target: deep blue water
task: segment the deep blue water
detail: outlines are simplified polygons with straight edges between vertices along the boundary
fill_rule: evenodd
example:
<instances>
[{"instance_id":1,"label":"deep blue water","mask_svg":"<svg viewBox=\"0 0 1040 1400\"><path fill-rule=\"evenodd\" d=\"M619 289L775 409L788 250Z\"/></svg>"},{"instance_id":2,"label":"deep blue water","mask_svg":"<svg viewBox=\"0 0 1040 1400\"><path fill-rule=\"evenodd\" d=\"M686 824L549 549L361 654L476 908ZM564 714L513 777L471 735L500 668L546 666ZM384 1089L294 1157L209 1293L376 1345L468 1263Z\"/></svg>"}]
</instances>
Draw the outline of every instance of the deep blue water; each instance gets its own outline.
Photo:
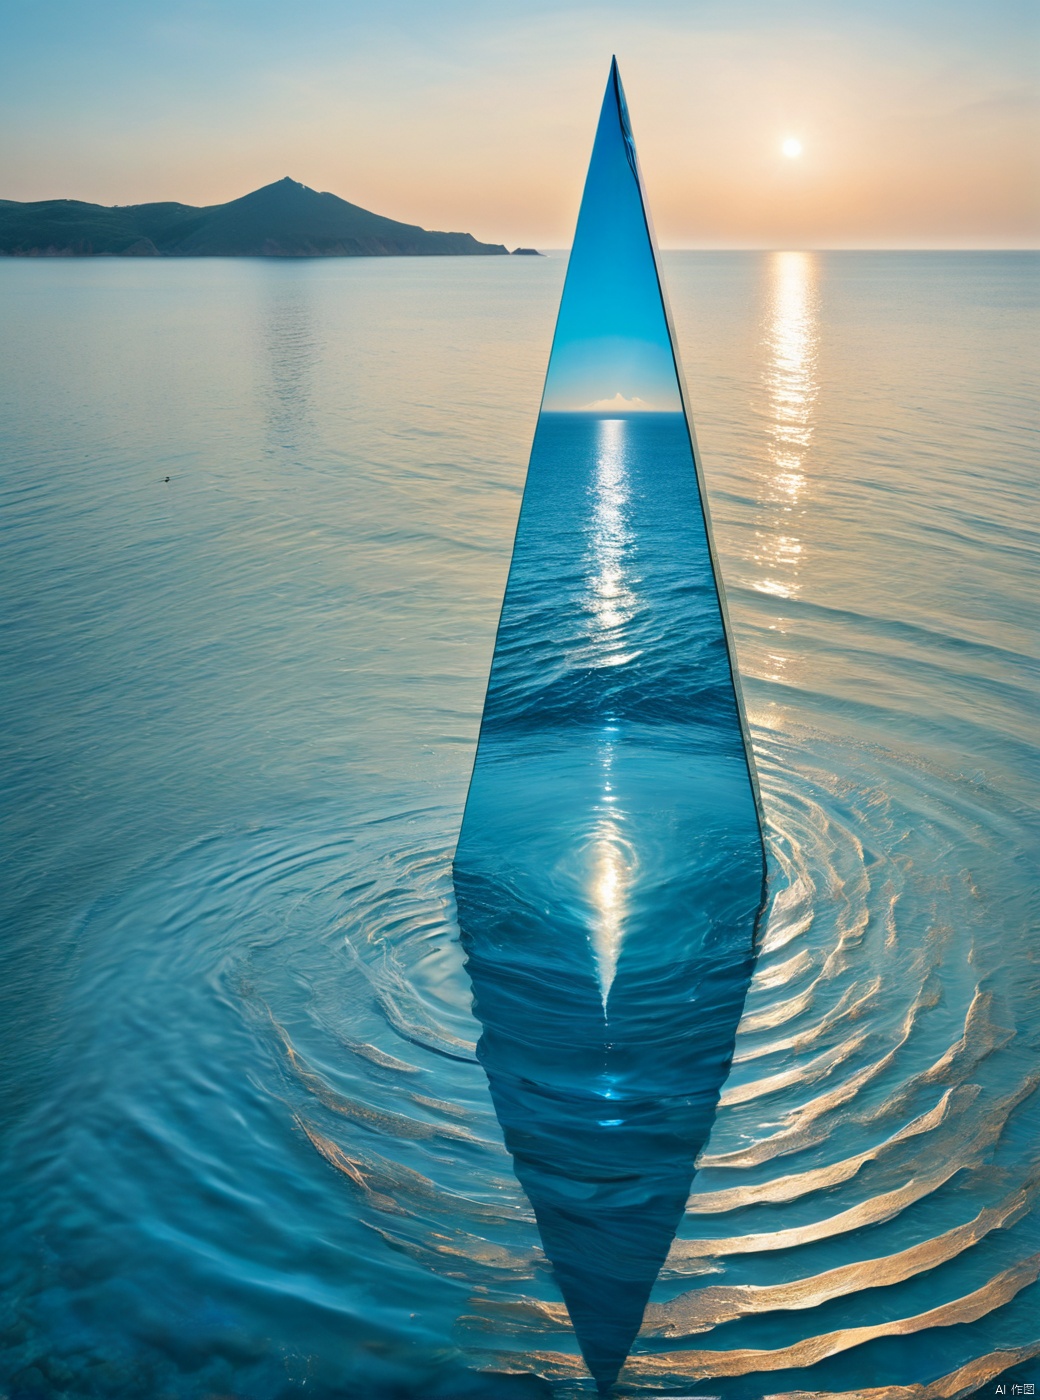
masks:
<instances>
[{"instance_id":1,"label":"deep blue water","mask_svg":"<svg viewBox=\"0 0 1040 1400\"><path fill-rule=\"evenodd\" d=\"M559 258L356 262L0 263L0 623L3 629L3 1298L0 1379L14 1397L520 1396L591 1389L493 1109L455 923L451 871L563 265ZM924 1387L916 1396L961 1395L1040 1349L1037 1232L1037 676L1036 259L1028 254L665 254L665 265L704 458L769 827L772 901L722 1106L627 1368L621 1393L747 1397Z\"/></svg>"},{"instance_id":2,"label":"deep blue water","mask_svg":"<svg viewBox=\"0 0 1040 1400\"><path fill-rule=\"evenodd\" d=\"M543 411L539 418L488 685L475 763L453 867L457 915L482 1033L478 1048L503 1133L587 1365L604 1390L615 1380L641 1323L646 1303L685 1211L696 1157L708 1138L750 979L766 876L763 841L686 420L682 414L638 412L625 417Z\"/></svg>"}]
</instances>

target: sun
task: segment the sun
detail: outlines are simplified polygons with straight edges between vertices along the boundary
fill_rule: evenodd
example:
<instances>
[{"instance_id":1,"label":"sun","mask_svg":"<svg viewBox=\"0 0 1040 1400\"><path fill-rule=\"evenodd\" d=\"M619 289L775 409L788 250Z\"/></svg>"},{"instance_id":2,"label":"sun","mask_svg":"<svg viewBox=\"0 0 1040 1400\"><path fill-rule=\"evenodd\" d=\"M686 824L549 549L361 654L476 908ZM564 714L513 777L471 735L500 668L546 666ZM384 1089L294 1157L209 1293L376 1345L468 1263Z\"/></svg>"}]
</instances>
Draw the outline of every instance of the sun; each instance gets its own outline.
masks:
<instances>
[{"instance_id":1,"label":"sun","mask_svg":"<svg viewBox=\"0 0 1040 1400\"><path fill-rule=\"evenodd\" d=\"M801 141L794 137L788 137L782 143L781 149L784 156L793 159L800 157L803 149Z\"/></svg>"}]
</instances>

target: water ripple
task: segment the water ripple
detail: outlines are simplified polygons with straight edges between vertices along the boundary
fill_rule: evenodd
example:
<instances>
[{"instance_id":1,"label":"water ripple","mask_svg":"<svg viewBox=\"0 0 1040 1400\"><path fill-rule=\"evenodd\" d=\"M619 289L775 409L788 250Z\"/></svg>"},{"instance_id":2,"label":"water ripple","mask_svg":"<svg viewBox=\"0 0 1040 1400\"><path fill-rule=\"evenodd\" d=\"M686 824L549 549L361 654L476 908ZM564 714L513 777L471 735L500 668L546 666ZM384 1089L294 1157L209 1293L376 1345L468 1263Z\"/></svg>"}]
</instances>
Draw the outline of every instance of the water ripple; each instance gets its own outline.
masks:
<instances>
[{"instance_id":1,"label":"water ripple","mask_svg":"<svg viewBox=\"0 0 1040 1400\"><path fill-rule=\"evenodd\" d=\"M190 1102L228 1094L228 1076L246 1075L244 1119L263 1135L282 1187L301 1140L312 1155L305 1177L322 1199L340 1194L358 1223L351 1245L357 1267L416 1296L440 1278L454 1335L466 1363L579 1381L582 1369L525 1199L511 1171L473 1046L477 1035L454 922L450 877L450 813L434 810L354 823L346 837L319 826L204 842L121 901L102 903L87 925L146 921L156 932L129 961L105 955L119 940L83 936L94 952L79 970L79 1015L96 1023L98 1005L120 1009L86 1045L61 1097L41 1108L21 1146L39 1159L40 1211L64 1163L75 1163L85 1210L113 1218L128 1194L211 1279L247 1274L214 1215L181 1218L161 1199L169 1183L252 1218L262 1190L242 1168L237 1126L225 1115L189 1130ZM758 732L774 861L770 909L732 1073L679 1230L623 1381L634 1386L807 1369L868 1340L958 1326L998 1313L1037 1277L1036 1258L986 1248L994 1238L1011 1242L1038 1185L1022 1165L989 1166L1016 1112L1039 1082L1027 1068L998 1087L984 1067L1012 1038L999 969L988 961L969 874L971 845L995 839L978 804L930 782L924 804L912 776L875 748L858 755L861 782L831 776L854 768L847 746L839 770L822 735ZM966 858L953 908L948 880L919 875L936 843L959 842ZM71 1099L109 1072L98 1112L85 1122L71 1111ZM972 950L946 966L951 918ZM722 1348L674 1351L674 1343L712 1332ZM835 1329L830 1319L860 1298L861 1319ZM914 1287L927 1277L941 1301L921 1309ZM108 1165L85 1193L88 1162L102 1150ZM157 1084L174 1099L173 1112L154 1112ZM788 775L810 769L808 792ZM188 985L203 1002L184 1013ZM157 1003L155 988L182 989Z\"/></svg>"},{"instance_id":2,"label":"water ripple","mask_svg":"<svg viewBox=\"0 0 1040 1400\"><path fill-rule=\"evenodd\" d=\"M24 267L4 347L3 609L8 881L5 1084L14 1085L3 1155L0 1372L11 1395L358 1397L587 1397L591 1385L492 1112L455 926L450 868L530 426L561 268L548 260L462 260L468 267ZM675 257L673 297L698 337L686 347L770 826L771 904L724 1099L622 1385L622 1394L700 1393L730 1400L956 1400L1037 1355L1037 1172L1033 800L1035 793L1035 479L1024 434L1023 276L999 259L906 262L901 256ZM609 662L618 617L633 606L611 573L617 521L603 516L608 558L593 600ZM79 354L54 356L54 329L74 327ZM635 614L649 648L673 638ZM479 333L455 334L464 299ZM488 362L511 365L492 394Z\"/></svg>"}]
</instances>

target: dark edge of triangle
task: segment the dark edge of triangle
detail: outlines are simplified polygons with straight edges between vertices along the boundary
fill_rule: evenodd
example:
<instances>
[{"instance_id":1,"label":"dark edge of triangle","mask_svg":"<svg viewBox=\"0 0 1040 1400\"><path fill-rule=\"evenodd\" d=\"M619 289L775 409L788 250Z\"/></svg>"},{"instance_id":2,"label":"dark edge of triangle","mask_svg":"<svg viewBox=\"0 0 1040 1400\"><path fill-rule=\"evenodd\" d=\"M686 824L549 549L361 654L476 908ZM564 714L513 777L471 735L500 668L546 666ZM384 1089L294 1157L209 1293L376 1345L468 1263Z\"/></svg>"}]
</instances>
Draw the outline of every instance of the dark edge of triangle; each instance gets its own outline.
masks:
<instances>
[{"instance_id":1,"label":"dark edge of triangle","mask_svg":"<svg viewBox=\"0 0 1040 1400\"><path fill-rule=\"evenodd\" d=\"M766 822L734 644L726 594L712 528L707 488L690 408L689 394L677 349L674 322L660 266L660 256L616 57L612 56L609 82L612 87L626 152L636 182L656 279L669 339L669 344L694 465L711 567L722 618L727 657L744 748L746 765L756 807L763 872L760 908L755 930L756 945L765 908L768 877L768 856L765 839Z\"/></svg>"}]
</instances>

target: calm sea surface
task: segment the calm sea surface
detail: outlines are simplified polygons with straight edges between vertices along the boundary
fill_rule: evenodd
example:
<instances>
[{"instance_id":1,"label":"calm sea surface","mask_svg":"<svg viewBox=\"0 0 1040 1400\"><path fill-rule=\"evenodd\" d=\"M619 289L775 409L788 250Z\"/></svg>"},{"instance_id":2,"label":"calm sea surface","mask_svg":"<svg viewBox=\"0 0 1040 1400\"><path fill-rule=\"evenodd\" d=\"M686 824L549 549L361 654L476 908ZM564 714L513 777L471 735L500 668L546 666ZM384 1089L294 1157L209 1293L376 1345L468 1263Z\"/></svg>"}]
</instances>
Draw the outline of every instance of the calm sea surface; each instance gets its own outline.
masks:
<instances>
[{"instance_id":1,"label":"calm sea surface","mask_svg":"<svg viewBox=\"0 0 1040 1400\"><path fill-rule=\"evenodd\" d=\"M587 1393L589 1384L491 1107L455 931L450 872L565 261L564 260L0 261L0 573L3 904L0 1390L12 1397L472 1400ZM876 1390L880 1396L963 1396L1005 1371L1040 1382L1039 1099L1036 810L1040 779L1040 486L1035 440L1036 258L1026 254L787 254L666 254L665 268L697 422L770 825L771 911L721 1110L622 1382L622 1394L757 1397Z\"/></svg>"}]
</instances>

